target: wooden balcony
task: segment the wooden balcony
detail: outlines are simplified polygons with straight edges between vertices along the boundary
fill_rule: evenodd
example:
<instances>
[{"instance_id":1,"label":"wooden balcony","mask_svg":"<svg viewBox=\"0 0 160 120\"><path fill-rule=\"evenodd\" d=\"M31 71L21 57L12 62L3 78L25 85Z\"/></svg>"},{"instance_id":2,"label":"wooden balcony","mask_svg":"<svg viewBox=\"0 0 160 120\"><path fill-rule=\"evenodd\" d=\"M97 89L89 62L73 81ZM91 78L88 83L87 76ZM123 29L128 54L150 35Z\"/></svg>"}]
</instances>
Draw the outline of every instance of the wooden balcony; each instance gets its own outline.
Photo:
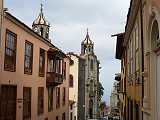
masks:
<instances>
[{"instance_id":1,"label":"wooden balcony","mask_svg":"<svg viewBox=\"0 0 160 120\"><path fill-rule=\"evenodd\" d=\"M58 73L52 72L47 72L46 81L46 86L54 86L52 87L57 86L63 83L63 75Z\"/></svg>"}]
</instances>

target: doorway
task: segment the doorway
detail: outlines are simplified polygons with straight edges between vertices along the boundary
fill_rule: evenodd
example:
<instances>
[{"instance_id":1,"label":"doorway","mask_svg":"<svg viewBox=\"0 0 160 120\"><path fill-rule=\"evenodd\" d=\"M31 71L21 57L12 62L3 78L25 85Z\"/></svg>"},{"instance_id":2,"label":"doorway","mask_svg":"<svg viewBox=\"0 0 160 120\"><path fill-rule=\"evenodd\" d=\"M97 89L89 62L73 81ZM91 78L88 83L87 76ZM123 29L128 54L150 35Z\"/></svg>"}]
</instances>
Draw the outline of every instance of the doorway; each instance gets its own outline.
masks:
<instances>
[{"instance_id":1,"label":"doorway","mask_svg":"<svg viewBox=\"0 0 160 120\"><path fill-rule=\"evenodd\" d=\"M8 85L2 85L1 88L0 99L1 97L0 102L0 120L16 120L16 102L17 92L17 88L16 86Z\"/></svg>"}]
</instances>

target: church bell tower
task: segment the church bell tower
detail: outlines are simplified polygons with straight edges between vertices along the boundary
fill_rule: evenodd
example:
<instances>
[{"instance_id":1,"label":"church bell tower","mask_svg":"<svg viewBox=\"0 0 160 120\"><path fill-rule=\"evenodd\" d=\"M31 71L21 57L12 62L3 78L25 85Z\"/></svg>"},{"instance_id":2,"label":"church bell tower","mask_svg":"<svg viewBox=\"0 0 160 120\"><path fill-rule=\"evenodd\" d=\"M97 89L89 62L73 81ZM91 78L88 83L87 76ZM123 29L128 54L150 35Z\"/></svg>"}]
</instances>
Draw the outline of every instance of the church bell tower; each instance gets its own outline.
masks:
<instances>
[{"instance_id":1,"label":"church bell tower","mask_svg":"<svg viewBox=\"0 0 160 120\"><path fill-rule=\"evenodd\" d=\"M84 41L82 41L81 46L81 55L90 54L94 54L94 44L92 40L91 40L88 32L88 28L87 31L87 33Z\"/></svg>"},{"instance_id":2,"label":"church bell tower","mask_svg":"<svg viewBox=\"0 0 160 120\"><path fill-rule=\"evenodd\" d=\"M44 16L43 9L43 4L41 4L41 7L40 12L38 16L34 21L32 25L32 29L41 36L46 39L50 42L51 42L49 38L49 31L50 25L47 21Z\"/></svg>"},{"instance_id":3,"label":"church bell tower","mask_svg":"<svg viewBox=\"0 0 160 120\"><path fill-rule=\"evenodd\" d=\"M87 28L87 33L85 38L81 43L81 55L85 60L85 82L84 86L85 90L85 118L88 119L96 119L98 115L98 91L97 93L99 78L99 60L98 62L97 57L94 52L94 43L90 38L88 31L88 29Z\"/></svg>"}]
</instances>

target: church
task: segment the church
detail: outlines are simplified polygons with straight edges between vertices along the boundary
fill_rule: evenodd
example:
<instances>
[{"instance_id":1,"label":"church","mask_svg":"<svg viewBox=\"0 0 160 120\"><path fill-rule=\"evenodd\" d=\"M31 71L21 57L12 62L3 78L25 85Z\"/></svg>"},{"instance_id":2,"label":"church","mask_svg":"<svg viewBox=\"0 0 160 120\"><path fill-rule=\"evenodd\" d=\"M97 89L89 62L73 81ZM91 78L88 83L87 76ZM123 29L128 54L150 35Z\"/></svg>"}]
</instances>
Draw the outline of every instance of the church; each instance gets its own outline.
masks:
<instances>
[{"instance_id":1,"label":"church","mask_svg":"<svg viewBox=\"0 0 160 120\"><path fill-rule=\"evenodd\" d=\"M99 64L100 64L94 51L94 43L90 38L88 31L88 28L87 30L87 34L84 41L82 41L81 46L81 52L80 56L84 58L85 60L85 118L92 119L94 119L98 117L98 94L97 89L98 91L99 74Z\"/></svg>"}]
</instances>

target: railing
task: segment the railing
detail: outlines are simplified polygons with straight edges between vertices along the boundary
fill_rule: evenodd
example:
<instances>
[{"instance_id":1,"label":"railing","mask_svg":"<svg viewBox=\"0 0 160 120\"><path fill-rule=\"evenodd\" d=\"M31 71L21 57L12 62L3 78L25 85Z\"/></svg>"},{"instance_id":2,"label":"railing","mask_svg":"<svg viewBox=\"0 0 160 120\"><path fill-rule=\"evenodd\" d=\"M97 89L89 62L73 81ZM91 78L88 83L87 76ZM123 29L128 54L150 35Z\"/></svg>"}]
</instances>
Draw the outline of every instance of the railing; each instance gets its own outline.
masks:
<instances>
[{"instance_id":1,"label":"railing","mask_svg":"<svg viewBox=\"0 0 160 120\"><path fill-rule=\"evenodd\" d=\"M59 85L63 83L63 75L59 73L51 72L47 72L46 81L46 85L49 86L55 86Z\"/></svg>"}]
</instances>

